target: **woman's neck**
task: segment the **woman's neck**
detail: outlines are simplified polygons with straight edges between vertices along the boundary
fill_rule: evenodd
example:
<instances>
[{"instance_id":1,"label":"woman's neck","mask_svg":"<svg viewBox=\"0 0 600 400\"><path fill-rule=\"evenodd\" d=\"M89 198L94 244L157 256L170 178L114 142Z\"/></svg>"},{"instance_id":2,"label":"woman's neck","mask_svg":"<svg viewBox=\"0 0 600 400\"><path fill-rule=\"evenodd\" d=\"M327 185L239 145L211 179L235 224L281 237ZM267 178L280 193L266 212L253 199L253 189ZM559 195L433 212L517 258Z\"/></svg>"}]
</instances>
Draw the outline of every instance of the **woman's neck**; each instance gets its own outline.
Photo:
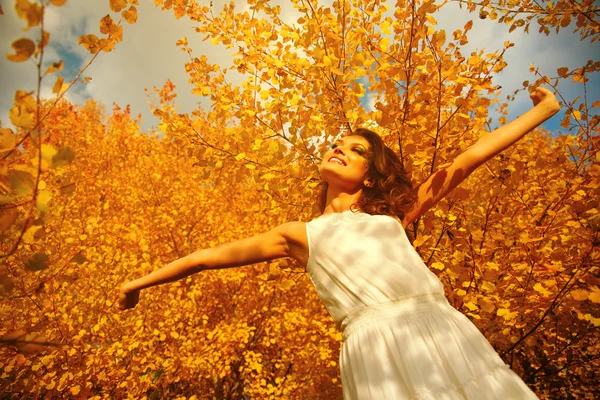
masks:
<instances>
[{"instance_id":1,"label":"woman's neck","mask_svg":"<svg viewBox=\"0 0 600 400\"><path fill-rule=\"evenodd\" d=\"M362 189L360 189L356 192L350 193L343 191L337 191L331 187L328 188L326 204L323 214L336 213L340 213L349 210L351 210L351 206L359 201L362 193Z\"/></svg>"}]
</instances>

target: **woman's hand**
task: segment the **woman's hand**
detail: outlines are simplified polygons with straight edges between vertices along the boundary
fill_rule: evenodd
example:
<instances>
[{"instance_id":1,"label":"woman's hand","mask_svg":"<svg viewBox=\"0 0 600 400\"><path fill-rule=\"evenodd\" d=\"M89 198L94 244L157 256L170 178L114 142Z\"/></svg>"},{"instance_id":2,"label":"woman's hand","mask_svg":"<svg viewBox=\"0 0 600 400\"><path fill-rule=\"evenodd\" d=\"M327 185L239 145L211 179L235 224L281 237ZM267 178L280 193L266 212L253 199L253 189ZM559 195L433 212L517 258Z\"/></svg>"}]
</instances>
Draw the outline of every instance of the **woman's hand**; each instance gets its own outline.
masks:
<instances>
[{"instance_id":1,"label":"woman's hand","mask_svg":"<svg viewBox=\"0 0 600 400\"><path fill-rule=\"evenodd\" d=\"M140 290L134 290L128 291L125 285L121 290L119 296L118 303L118 307L122 310L130 309L135 307L139 301Z\"/></svg>"},{"instance_id":2,"label":"woman's hand","mask_svg":"<svg viewBox=\"0 0 600 400\"><path fill-rule=\"evenodd\" d=\"M549 109L550 112L556 113L560 109L560 105L555 96L553 92L543 87L537 87L531 92L530 97L532 99L534 106L539 106L537 105L542 104Z\"/></svg>"}]
</instances>

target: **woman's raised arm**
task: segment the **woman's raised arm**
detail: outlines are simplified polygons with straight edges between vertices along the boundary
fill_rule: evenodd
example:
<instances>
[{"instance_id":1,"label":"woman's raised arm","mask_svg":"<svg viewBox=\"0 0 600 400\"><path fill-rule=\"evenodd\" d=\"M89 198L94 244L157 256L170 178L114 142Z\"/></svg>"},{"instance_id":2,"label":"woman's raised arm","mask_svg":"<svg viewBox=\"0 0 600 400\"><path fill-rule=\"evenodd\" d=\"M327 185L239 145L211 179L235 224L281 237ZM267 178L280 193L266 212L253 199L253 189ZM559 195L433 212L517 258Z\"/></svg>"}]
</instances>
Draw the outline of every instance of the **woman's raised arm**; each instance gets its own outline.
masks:
<instances>
[{"instance_id":1,"label":"woman's raised arm","mask_svg":"<svg viewBox=\"0 0 600 400\"><path fill-rule=\"evenodd\" d=\"M138 279L129 282L122 287L119 299L119 308L126 309L135 307L139 299L139 291L145 288L175 281L204 270L229 268L252 264L284 257L293 257L302 263L306 263L307 245L307 240L304 222L290 222L281 225L264 234L220 245L213 248L202 249L174 261L164 267Z\"/></svg>"},{"instance_id":2,"label":"woman's raised arm","mask_svg":"<svg viewBox=\"0 0 600 400\"><path fill-rule=\"evenodd\" d=\"M406 215L402 222L405 227L423 214L456 187L478 167L510 146L536 127L557 113L560 107L553 93L542 87L535 89L530 96L534 104L533 108L513 121L484 136L458 156L450 166L433 174L424 182L417 187L417 200L414 206Z\"/></svg>"}]
</instances>

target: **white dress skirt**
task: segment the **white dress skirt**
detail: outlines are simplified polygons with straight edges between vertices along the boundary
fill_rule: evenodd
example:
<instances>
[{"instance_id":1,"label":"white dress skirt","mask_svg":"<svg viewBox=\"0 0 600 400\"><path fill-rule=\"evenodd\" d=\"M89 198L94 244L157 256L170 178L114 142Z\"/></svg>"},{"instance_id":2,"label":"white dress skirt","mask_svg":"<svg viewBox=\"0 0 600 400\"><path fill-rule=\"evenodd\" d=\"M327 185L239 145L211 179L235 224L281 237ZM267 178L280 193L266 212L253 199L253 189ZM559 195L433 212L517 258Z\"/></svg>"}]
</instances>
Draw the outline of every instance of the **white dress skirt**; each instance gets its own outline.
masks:
<instances>
[{"instance_id":1,"label":"white dress skirt","mask_svg":"<svg viewBox=\"0 0 600 400\"><path fill-rule=\"evenodd\" d=\"M477 400L538 399L523 381L502 360L470 320L451 306L444 296L442 284L423 262L410 243L400 222L393 217L345 211L322 216L306 224L309 249L307 271L325 306L343 333L344 340L340 356L340 364L344 399L421 399L442 400L470 399Z\"/></svg>"}]
</instances>

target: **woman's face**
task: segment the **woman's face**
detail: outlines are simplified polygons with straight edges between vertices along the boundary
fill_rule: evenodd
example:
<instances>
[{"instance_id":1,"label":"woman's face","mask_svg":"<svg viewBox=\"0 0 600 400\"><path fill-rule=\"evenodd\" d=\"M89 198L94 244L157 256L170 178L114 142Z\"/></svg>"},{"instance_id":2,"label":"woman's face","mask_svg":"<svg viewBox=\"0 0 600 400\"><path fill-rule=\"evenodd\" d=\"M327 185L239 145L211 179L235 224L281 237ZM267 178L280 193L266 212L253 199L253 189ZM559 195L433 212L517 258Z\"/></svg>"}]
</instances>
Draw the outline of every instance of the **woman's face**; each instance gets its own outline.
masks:
<instances>
[{"instance_id":1,"label":"woman's face","mask_svg":"<svg viewBox=\"0 0 600 400\"><path fill-rule=\"evenodd\" d=\"M369 168L370 146L368 140L361 136L347 136L336 141L324 155L320 168L321 178L331 185L338 186L344 190L353 191L364 187Z\"/></svg>"}]
</instances>

